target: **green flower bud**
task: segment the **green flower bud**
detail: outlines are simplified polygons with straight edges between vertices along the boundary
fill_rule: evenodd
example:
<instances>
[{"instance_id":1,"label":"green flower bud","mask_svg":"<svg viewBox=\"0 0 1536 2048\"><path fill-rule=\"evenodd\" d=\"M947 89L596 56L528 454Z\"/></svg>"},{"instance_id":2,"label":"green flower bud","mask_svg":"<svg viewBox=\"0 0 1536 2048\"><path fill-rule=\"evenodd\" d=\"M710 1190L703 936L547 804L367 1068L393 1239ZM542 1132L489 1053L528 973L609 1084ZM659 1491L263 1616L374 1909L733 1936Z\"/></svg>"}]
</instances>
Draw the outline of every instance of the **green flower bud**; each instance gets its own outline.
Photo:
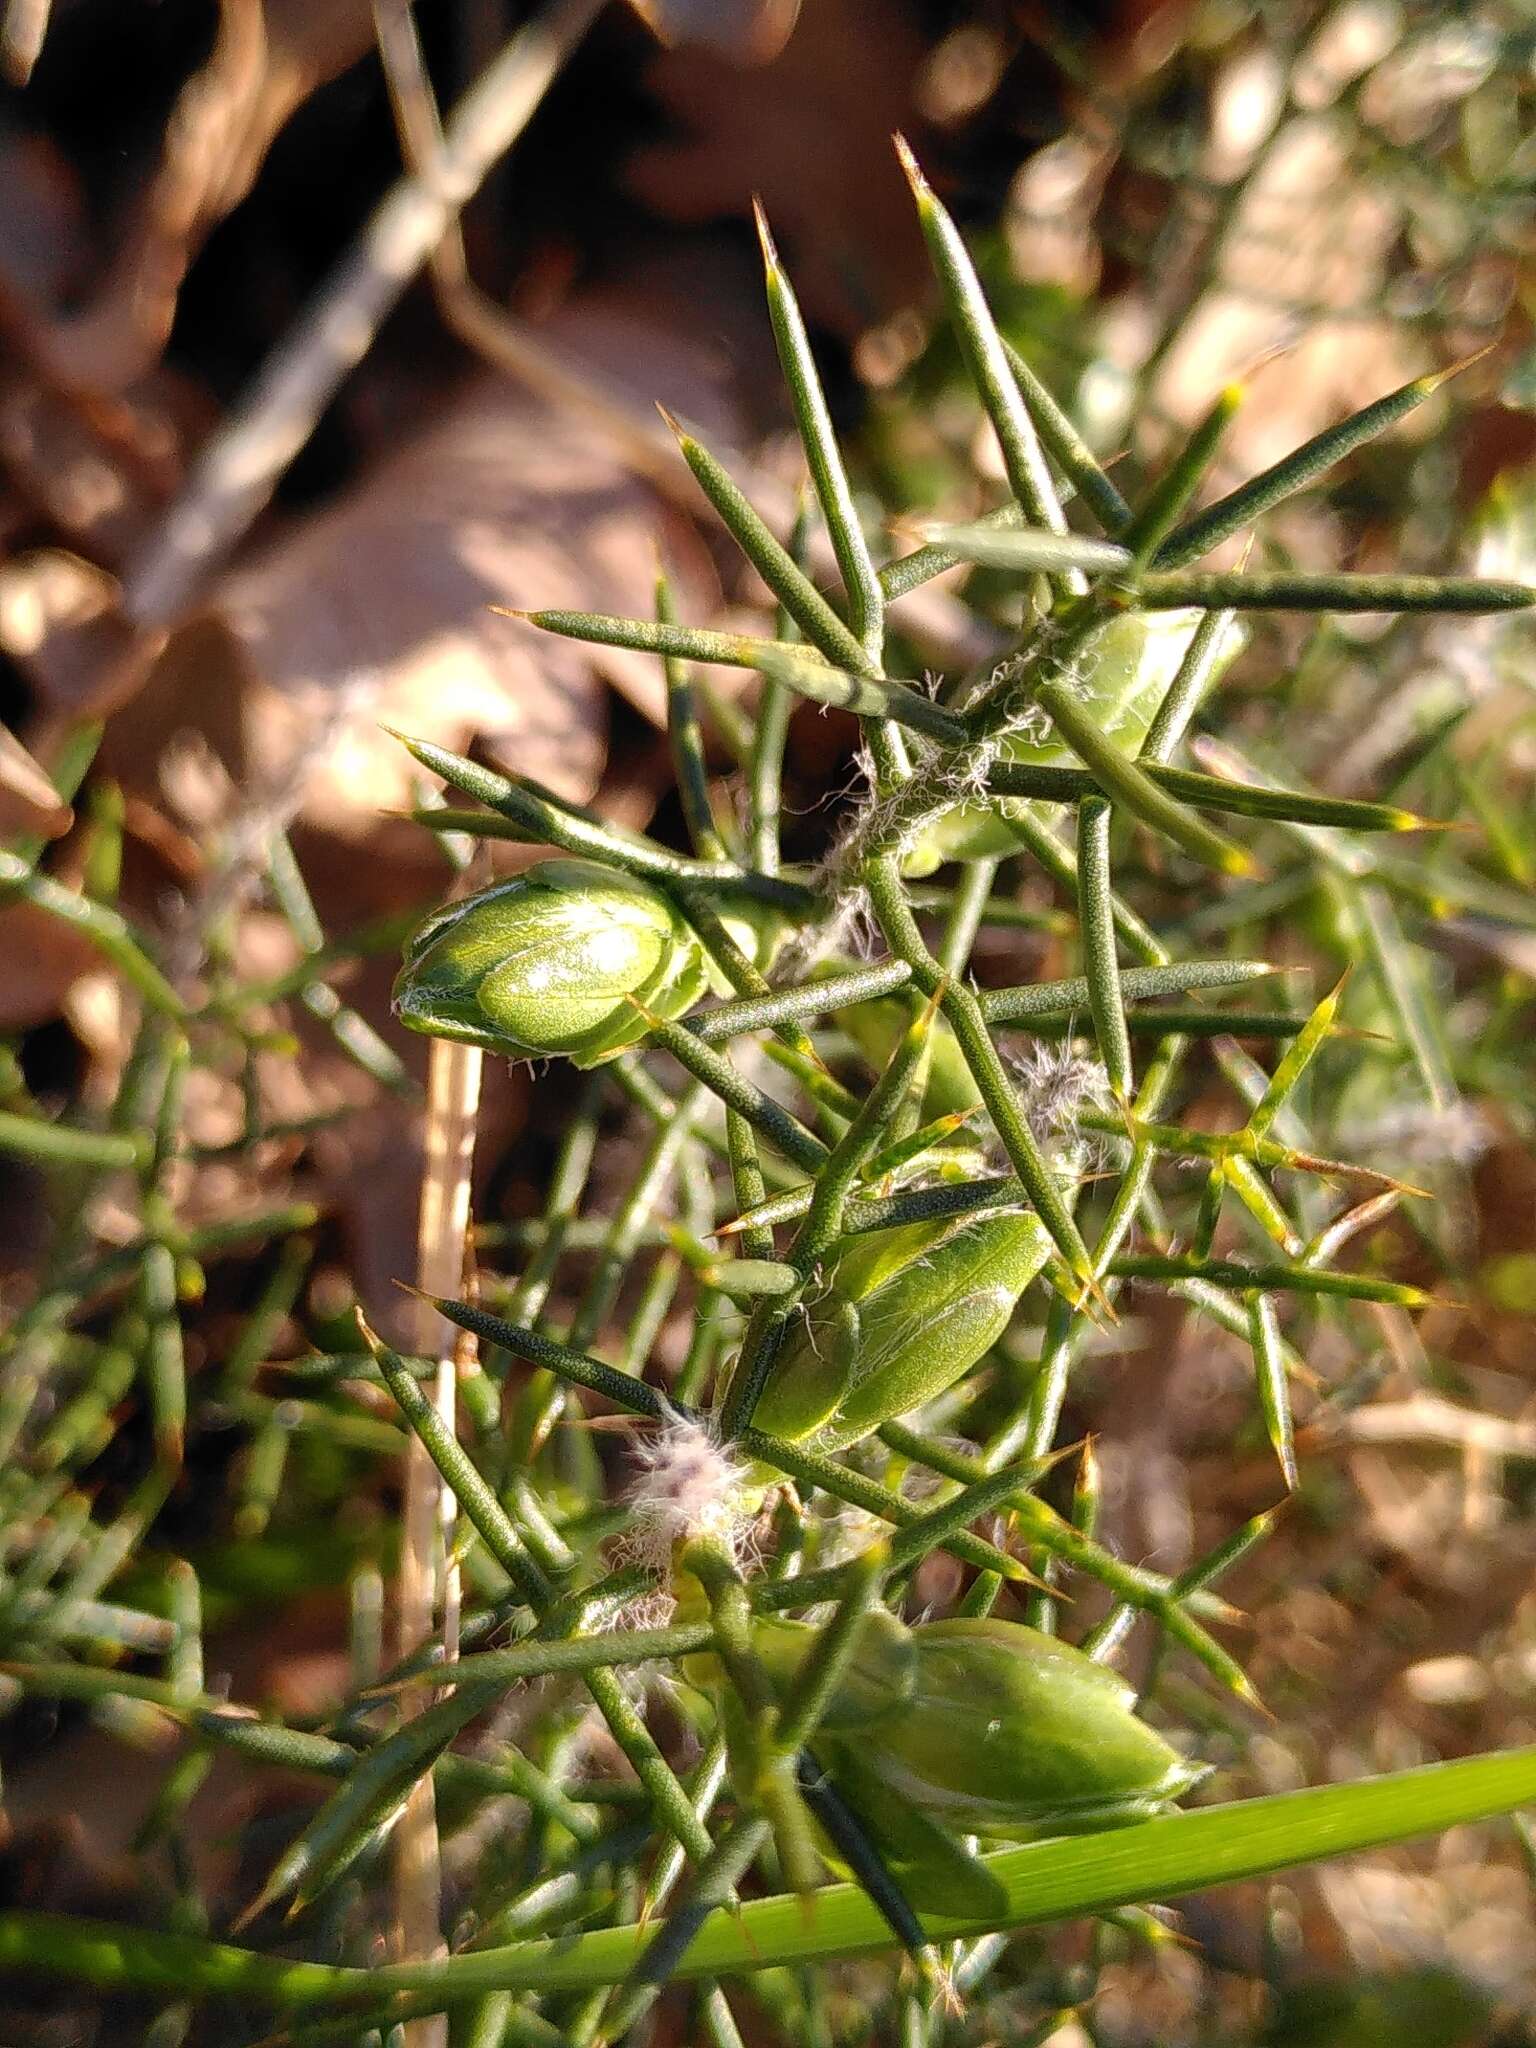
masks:
<instances>
[{"instance_id":1,"label":"green flower bud","mask_svg":"<svg viewBox=\"0 0 1536 2048\"><path fill-rule=\"evenodd\" d=\"M1101 1829L1142 1819L1163 1809L1205 1775L1134 1713L1135 1692L1123 1679L1056 1637L993 1618L943 1620L904 1629L881 1609L869 1616L842 1684L814 1742L818 1757L850 1799L900 1854L902 1813L907 1810L952 1832L1015 1840ZM753 1643L776 1685L789 1697L816 1632L806 1625L778 1620L757 1624Z\"/></svg>"},{"instance_id":2,"label":"green flower bud","mask_svg":"<svg viewBox=\"0 0 1536 2048\"><path fill-rule=\"evenodd\" d=\"M903 1710L913 1695L917 1676L917 1631L909 1628L882 1606L874 1606L861 1619L854 1653L819 1723L818 1745L837 1732L861 1735L871 1724ZM818 1631L809 1624L773 1615L756 1618L751 1626L753 1647L778 1692L787 1700L796 1690L801 1666ZM700 1660L698 1669L713 1668L713 1660Z\"/></svg>"},{"instance_id":3,"label":"green flower bud","mask_svg":"<svg viewBox=\"0 0 1536 2048\"><path fill-rule=\"evenodd\" d=\"M1005 1330L1019 1296L1042 1268L1051 1249L1050 1237L1034 1213L1009 1213L877 1233L848 1249L832 1272L827 1292L810 1306L780 1355L754 1412L754 1426L793 1442L814 1435L819 1449L838 1449L938 1397L974 1367Z\"/></svg>"},{"instance_id":4,"label":"green flower bud","mask_svg":"<svg viewBox=\"0 0 1536 2048\"><path fill-rule=\"evenodd\" d=\"M1110 621L1088 644L1076 671L1085 701L1106 736L1125 753L1136 754L1186 654L1202 614L1185 610L1156 613L1126 613ZM928 827L909 851L902 867L908 876L925 877L947 861L1003 857L1017 850L1019 838L1010 820L1034 810L1031 798L1000 798L988 802L962 804ZM1071 749L1049 735L1035 740L1023 731L1004 741L1004 759L1028 765L1077 765ZM1216 679L1244 645L1244 634L1235 626L1228 629L1208 683Z\"/></svg>"},{"instance_id":5,"label":"green flower bud","mask_svg":"<svg viewBox=\"0 0 1536 2048\"><path fill-rule=\"evenodd\" d=\"M1009 1622L990 1619L932 1622L913 1631L917 1659L912 1690L899 1712L883 1717L876 1730L861 1730L854 1750L860 1768L930 1818L958 1831L1008 1839L1093 1830L1147 1817L1178 1797L1203 1775L1134 1713L1135 1691L1123 1679L1057 1638Z\"/></svg>"},{"instance_id":6,"label":"green flower bud","mask_svg":"<svg viewBox=\"0 0 1536 2048\"><path fill-rule=\"evenodd\" d=\"M582 1068L594 1065L644 1037L647 1026L635 1003L668 1020L686 1012L709 985L704 956L696 937L664 896L644 881L597 863L555 858L438 911L413 935L394 989L395 1008L408 1028L524 1059L564 1053Z\"/></svg>"},{"instance_id":7,"label":"green flower bud","mask_svg":"<svg viewBox=\"0 0 1536 2048\"><path fill-rule=\"evenodd\" d=\"M743 894L726 894L715 900L714 906L722 924L739 949L762 974L769 972L791 928L781 909ZM711 968L711 984L717 994L728 998L738 992L723 978Z\"/></svg>"}]
</instances>

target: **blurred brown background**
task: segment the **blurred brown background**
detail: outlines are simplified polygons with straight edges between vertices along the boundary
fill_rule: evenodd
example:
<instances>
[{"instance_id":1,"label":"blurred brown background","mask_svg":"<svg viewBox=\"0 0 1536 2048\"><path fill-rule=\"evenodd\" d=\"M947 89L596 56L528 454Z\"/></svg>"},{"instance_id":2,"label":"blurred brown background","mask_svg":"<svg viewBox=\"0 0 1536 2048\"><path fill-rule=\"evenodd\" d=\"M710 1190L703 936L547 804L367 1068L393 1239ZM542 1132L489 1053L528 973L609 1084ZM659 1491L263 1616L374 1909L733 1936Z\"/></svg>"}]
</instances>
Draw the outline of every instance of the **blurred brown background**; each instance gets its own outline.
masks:
<instances>
[{"instance_id":1,"label":"blurred brown background","mask_svg":"<svg viewBox=\"0 0 1536 2048\"><path fill-rule=\"evenodd\" d=\"M551 8L557 75L476 186L433 271L358 241L405 173L377 35L404 37L395 83L418 192L432 191L433 125L401 9L359 0L9 0L0 143L0 824L58 839L53 871L78 880L86 853L45 777L71 725L106 719L102 757L124 823L122 895L187 974L280 975L296 957L292 932L258 897L267 838L286 824L327 933L409 912L447 885L426 833L398 819L413 783L382 722L509 764L625 824L672 830L658 681L646 659L540 638L491 604L648 611L659 547L693 620L761 604L675 462L652 400L699 424L765 504L785 514L795 481L749 211L760 194L802 298L838 414L875 484L948 504L965 435L949 421L919 239L889 143L900 127L1115 451L1156 452L1227 377L1252 371L1252 399L1222 460L1236 477L1396 382L1495 340L1507 366L1529 351L1532 298L1517 195L1469 229L1341 144L1335 109L1362 105L1383 151L1428 162L1497 65L1454 36L1462 9L963 4L963 0L669 0ZM1317 1497L1231 1591L1253 1616L1253 1676L1279 1718L1239 1765L1256 1790L1536 1738L1529 1321L1517 1312L1445 1310L1416 1335L1382 1312L1374 1406L1346 1412L1313 1440ZM1508 1838L1469 1829L1423 1854L1372 1858L1277 1891L1221 1894L1188 1917L1198 1944L1105 1972L1096 2010L1113 2041L1255 2038L1263 1940L1290 1942L1306 1976L1450 1969L1371 2022L1294 2017L1289 2042L1525 2040L1535 1960L1528 1877ZM239 1153L240 1082L194 1075L182 1216L208 1219L302 1195L325 1208L318 1273L386 1319L413 1257L416 1107L407 1073L381 1085L314 1019L261 1065L269 1115L293 1131ZM1242 1364L1201 1324L1173 1336L1152 1310L1085 1381L1079 1427L1104 1425L1110 1537L1169 1570L1274 1499L1268 1457L1230 1448L1248 1408ZM3 1885L26 1902L111 1911L142 1796L99 1731L26 1713L12 1719ZM39 1099L101 1105L127 1052L120 995L93 950L15 901L0 905L0 1024ZM225 1652L239 1695L313 1706L339 1682L338 1603L321 1591ZM1536 445L1531 412L1485 378L1458 416L1455 476L1413 515L1430 541ZM531 1104L526 1072L490 1075L481 1156L486 1204L519 1214L547 1162L560 1106ZM426 75L448 120L535 10L446 0L416 10ZM1496 1128L1468 1174L1468 1260L1529 1252L1536 1172L1517 1134ZM790 802L806 852L821 844L852 740L843 720L797 719ZM57 1227L41 1177L17 1168L0 1196L0 1265L15 1298ZM238 1259L217 1273L191 1338L193 1361L219 1354L254 1283ZM346 982L346 1002L414 1069L388 1019L386 950ZM966 614L939 593L910 629L938 665L965 656ZM1486 1404L1420 1399L1426 1349L1465 1367ZM1388 524L1362 487L1354 532L1365 565ZM511 66L493 128L545 61L534 44ZM1522 17L1498 12L1499 62L1518 66ZM167 1541L201 1528L196 1497L172 1502Z\"/></svg>"}]
</instances>

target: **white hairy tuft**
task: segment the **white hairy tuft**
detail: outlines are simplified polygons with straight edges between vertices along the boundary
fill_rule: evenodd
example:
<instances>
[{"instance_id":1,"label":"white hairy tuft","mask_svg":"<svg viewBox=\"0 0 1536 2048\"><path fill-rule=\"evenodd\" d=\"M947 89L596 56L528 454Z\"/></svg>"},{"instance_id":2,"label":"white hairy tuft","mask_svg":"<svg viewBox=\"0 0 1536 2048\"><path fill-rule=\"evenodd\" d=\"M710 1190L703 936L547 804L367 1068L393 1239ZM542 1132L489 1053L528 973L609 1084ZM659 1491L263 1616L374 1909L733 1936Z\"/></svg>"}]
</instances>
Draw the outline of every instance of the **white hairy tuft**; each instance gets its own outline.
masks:
<instances>
[{"instance_id":1,"label":"white hairy tuft","mask_svg":"<svg viewBox=\"0 0 1536 2048\"><path fill-rule=\"evenodd\" d=\"M744 1492L745 1469L709 1426L667 1407L649 1435L636 1441L634 1455L638 1468L625 1497L633 1519L624 1549L628 1560L659 1572L668 1571L676 1545L701 1536L717 1537L739 1556L755 1513Z\"/></svg>"},{"instance_id":2,"label":"white hairy tuft","mask_svg":"<svg viewBox=\"0 0 1536 2048\"><path fill-rule=\"evenodd\" d=\"M1069 1038L1057 1044L1037 1041L1015 1060L1021 1106L1032 1133L1042 1146L1079 1137L1079 1117L1085 1109L1105 1109L1112 1098L1105 1071L1099 1062L1078 1052Z\"/></svg>"}]
</instances>

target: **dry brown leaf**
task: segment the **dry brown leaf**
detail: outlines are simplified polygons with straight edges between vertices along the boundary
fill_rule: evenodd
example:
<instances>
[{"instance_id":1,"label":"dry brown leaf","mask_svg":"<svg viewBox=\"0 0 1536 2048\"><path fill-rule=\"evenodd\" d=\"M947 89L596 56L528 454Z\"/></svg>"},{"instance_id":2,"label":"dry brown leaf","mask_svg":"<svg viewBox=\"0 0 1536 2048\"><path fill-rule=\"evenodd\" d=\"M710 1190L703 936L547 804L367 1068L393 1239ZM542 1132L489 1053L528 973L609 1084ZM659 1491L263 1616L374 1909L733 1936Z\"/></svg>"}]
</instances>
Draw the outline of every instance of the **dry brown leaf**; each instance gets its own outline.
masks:
<instances>
[{"instance_id":1,"label":"dry brown leaf","mask_svg":"<svg viewBox=\"0 0 1536 2048\"><path fill-rule=\"evenodd\" d=\"M68 829L74 815L69 805L61 802L52 782L25 746L5 727L0 725L0 835L39 834L47 838L57 837Z\"/></svg>"},{"instance_id":2,"label":"dry brown leaf","mask_svg":"<svg viewBox=\"0 0 1536 2048\"><path fill-rule=\"evenodd\" d=\"M648 82L680 124L682 136L641 149L629 165L629 182L645 201L673 218L701 222L749 212L752 196L759 193L793 270L796 286L810 318L853 336L924 291L927 274L911 202L891 148L891 134L911 121L914 84L926 50L908 11L887 0L815 0L774 63L745 73L707 49L684 47L662 53L648 71Z\"/></svg>"},{"instance_id":3,"label":"dry brown leaf","mask_svg":"<svg viewBox=\"0 0 1536 2048\"><path fill-rule=\"evenodd\" d=\"M594 794L606 752L605 676L657 723L664 717L664 684L654 659L620 650L593 650L496 614L490 607L579 606L645 616L651 607L659 540L686 616L709 617L719 600L708 558L692 527L625 471L600 429L491 379L474 384L445 417L375 469L347 497L295 526L214 590L203 612L174 635L132 711L109 735L108 760L132 788L153 783L178 731L201 733L250 805L351 840L376 834L381 812L408 806L422 777L402 748L379 729L385 723L460 751L477 737L500 759L578 802ZM389 840L411 867L432 856L426 837L411 826ZM643 337L629 333L630 353L643 352Z\"/></svg>"},{"instance_id":4,"label":"dry brown leaf","mask_svg":"<svg viewBox=\"0 0 1536 2048\"><path fill-rule=\"evenodd\" d=\"M697 44L718 52L736 64L763 64L775 57L793 32L800 13L801 0L631 0L637 11L663 42L672 45Z\"/></svg>"},{"instance_id":5,"label":"dry brown leaf","mask_svg":"<svg viewBox=\"0 0 1536 2048\"><path fill-rule=\"evenodd\" d=\"M24 379L0 396L0 464L34 517L47 520L83 554L109 567L128 561L143 544L181 481L183 444L208 428L200 400L168 374L156 372L123 396L83 395Z\"/></svg>"},{"instance_id":6,"label":"dry brown leaf","mask_svg":"<svg viewBox=\"0 0 1536 2048\"><path fill-rule=\"evenodd\" d=\"M77 290L79 255L93 240L75 173L62 156L37 137L0 137L0 335L6 345L0 352L0 466L11 485L24 530L46 520L90 558L110 564L127 558L180 480L180 444L190 428L202 429L190 387L158 370L128 394L73 390L60 382L50 352L56 326L52 310Z\"/></svg>"},{"instance_id":7,"label":"dry brown leaf","mask_svg":"<svg viewBox=\"0 0 1536 2048\"><path fill-rule=\"evenodd\" d=\"M0 209L0 307L9 325L15 325L28 305L50 303L66 289L82 231L83 203L78 177L58 145L44 137L15 128L0 135L0 181L7 202Z\"/></svg>"},{"instance_id":8,"label":"dry brown leaf","mask_svg":"<svg viewBox=\"0 0 1536 2048\"><path fill-rule=\"evenodd\" d=\"M45 40L50 10L50 0L8 0L0 26L0 70L11 84L23 88L28 82Z\"/></svg>"},{"instance_id":9,"label":"dry brown leaf","mask_svg":"<svg viewBox=\"0 0 1536 2048\"><path fill-rule=\"evenodd\" d=\"M320 816L406 801L413 770L393 742L383 752L374 729L380 719L448 745L474 732L512 765L576 800L591 795L601 769L605 718L597 673L607 675L658 722L665 697L657 663L624 650L591 650L495 614L490 607L569 606L645 615L652 602L657 528L665 515L650 491L632 480L584 424L499 385L481 384L449 417L371 475L365 488L226 581L216 603L252 671L293 708L275 715L267 742L281 749L302 744L301 727L342 694L372 699L333 755L318 765L311 798ZM673 519L667 554L680 577L685 607L712 604L707 565L692 534Z\"/></svg>"},{"instance_id":10,"label":"dry brown leaf","mask_svg":"<svg viewBox=\"0 0 1536 2048\"><path fill-rule=\"evenodd\" d=\"M222 0L218 33L207 63L184 85L167 123L161 160L118 243L116 260L80 314L54 320L49 302L33 304L33 347L50 384L76 391L123 392L157 363L170 329L183 277L209 231L246 195L275 136L313 90L356 62L372 45L369 0Z\"/></svg>"},{"instance_id":11,"label":"dry brown leaf","mask_svg":"<svg viewBox=\"0 0 1536 2048\"><path fill-rule=\"evenodd\" d=\"M100 715L135 689L151 652L122 620L117 609L118 585L107 572L62 549L42 549L19 555L0 566L0 649L16 663L36 692L43 717L69 721Z\"/></svg>"},{"instance_id":12,"label":"dry brown leaf","mask_svg":"<svg viewBox=\"0 0 1536 2048\"><path fill-rule=\"evenodd\" d=\"M99 967L100 956L84 936L48 913L23 901L0 906L0 1033L19 1034L50 1022L62 1015L73 984Z\"/></svg>"}]
</instances>

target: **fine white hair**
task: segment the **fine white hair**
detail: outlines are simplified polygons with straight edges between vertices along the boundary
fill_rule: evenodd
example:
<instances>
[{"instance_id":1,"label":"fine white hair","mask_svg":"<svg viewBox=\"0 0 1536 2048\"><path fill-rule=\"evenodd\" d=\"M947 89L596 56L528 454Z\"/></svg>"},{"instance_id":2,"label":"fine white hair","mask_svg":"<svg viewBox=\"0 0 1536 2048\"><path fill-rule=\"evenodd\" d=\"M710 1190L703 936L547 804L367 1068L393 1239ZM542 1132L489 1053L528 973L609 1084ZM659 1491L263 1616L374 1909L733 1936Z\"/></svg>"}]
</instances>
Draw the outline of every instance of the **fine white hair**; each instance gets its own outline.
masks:
<instances>
[{"instance_id":1,"label":"fine white hair","mask_svg":"<svg viewBox=\"0 0 1536 2048\"><path fill-rule=\"evenodd\" d=\"M684 1415L666 1403L654 1428L634 1443L636 1471L624 1498L633 1518L625 1547L633 1562L666 1573L677 1545L699 1536L716 1536L738 1555L752 1518L744 1497L745 1469L709 1423Z\"/></svg>"}]
</instances>

